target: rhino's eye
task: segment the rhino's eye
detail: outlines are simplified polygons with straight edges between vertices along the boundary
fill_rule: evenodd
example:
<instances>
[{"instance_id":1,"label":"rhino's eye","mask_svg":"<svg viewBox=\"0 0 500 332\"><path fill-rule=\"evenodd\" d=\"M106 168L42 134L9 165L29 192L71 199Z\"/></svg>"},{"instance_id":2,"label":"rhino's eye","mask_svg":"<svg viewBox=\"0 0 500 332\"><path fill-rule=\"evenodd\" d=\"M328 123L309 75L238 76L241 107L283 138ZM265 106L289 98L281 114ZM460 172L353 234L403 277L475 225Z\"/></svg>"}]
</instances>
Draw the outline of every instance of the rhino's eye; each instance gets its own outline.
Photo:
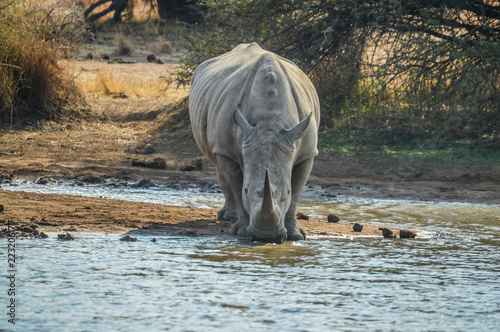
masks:
<instances>
[{"instance_id":1,"label":"rhino's eye","mask_svg":"<svg viewBox=\"0 0 500 332\"><path fill-rule=\"evenodd\" d=\"M244 190L245 194L248 194L248 189L246 187Z\"/></svg>"},{"instance_id":2,"label":"rhino's eye","mask_svg":"<svg viewBox=\"0 0 500 332\"><path fill-rule=\"evenodd\" d=\"M288 188L287 193L289 196L290 194L290 190Z\"/></svg>"}]
</instances>

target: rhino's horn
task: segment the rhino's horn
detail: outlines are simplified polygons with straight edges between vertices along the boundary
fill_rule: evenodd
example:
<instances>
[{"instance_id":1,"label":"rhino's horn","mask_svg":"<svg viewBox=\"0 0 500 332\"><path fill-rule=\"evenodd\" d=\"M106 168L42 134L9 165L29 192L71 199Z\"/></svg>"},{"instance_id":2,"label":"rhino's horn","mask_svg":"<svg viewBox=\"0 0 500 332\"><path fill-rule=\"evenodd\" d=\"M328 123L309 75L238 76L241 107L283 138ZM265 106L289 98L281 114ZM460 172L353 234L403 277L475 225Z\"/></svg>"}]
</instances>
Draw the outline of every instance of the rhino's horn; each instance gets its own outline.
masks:
<instances>
[{"instance_id":1,"label":"rhino's horn","mask_svg":"<svg viewBox=\"0 0 500 332\"><path fill-rule=\"evenodd\" d=\"M272 194L270 181L269 179L268 170L266 170L264 186L263 197L262 210L262 214L265 216L269 216L273 215L274 209Z\"/></svg>"},{"instance_id":2,"label":"rhino's horn","mask_svg":"<svg viewBox=\"0 0 500 332\"><path fill-rule=\"evenodd\" d=\"M234 114L234 120L237 125L242 129L244 136L244 137L248 137L253 130L254 128L246 119L240 110L240 105L238 105L236 110Z\"/></svg>"},{"instance_id":3,"label":"rhino's horn","mask_svg":"<svg viewBox=\"0 0 500 332\"><path fill-rule=\"evenodd\" d=\"M292 128L286 131L286 134L290 140L292 142L303 137L304 136L309 125L311 116L312 116L312 112L311 112L308 117Z\"/></svg>"}]
</instances>

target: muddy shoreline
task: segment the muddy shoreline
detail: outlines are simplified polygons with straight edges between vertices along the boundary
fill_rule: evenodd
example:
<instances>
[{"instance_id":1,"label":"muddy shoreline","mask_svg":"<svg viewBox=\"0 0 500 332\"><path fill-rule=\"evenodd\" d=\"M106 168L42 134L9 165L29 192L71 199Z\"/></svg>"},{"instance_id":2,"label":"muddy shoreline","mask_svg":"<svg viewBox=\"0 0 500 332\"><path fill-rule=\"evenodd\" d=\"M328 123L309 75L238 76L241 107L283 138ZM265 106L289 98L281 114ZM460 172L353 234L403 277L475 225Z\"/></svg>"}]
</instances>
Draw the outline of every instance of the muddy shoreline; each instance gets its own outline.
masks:
<instances>
[{"instance_id":1,"label":"muddy shoreline","mask_svg":"<svg viewBox=\"0 0 500 332\"><path fill-rule=\"evenodd\" d=\"M71 233L74 237L81 233L97 233L131 235L137 234L148 235L214 236L235 237L230 235L231 222L217 219L217 211L213 209L204 209L188 207L183 207L100 198L93 198L71 195L45 194L0 190L0 200L2 207L0 214L0 227L1 233L5 233L9 225L19 231L28 230L24 233L20 232L16 236L30 238L29 229L35 230L34 237L43 232L47 234L60 234ZM396 227L370 224L363 225L360 231L355 224L340 221L334 222L311 218L309 219L299 219L299 223L309 236L334 237L345 237L366 236L384 238L384 229L393 232L394 238L399 237L401 229ZM413 234L418 235L419 231L412 230Z\"/></svg>"}]
</instances>

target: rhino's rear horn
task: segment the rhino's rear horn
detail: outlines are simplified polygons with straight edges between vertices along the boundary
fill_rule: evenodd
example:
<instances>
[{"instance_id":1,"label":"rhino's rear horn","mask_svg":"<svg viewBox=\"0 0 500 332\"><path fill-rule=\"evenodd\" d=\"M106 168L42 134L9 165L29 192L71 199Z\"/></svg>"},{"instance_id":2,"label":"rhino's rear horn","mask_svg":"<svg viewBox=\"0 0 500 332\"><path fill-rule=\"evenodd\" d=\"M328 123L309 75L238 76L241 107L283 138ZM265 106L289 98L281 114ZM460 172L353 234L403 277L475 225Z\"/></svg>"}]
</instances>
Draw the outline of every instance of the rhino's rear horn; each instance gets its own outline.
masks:
<instances>
[{"instance_id":1,"label":"rhino's rear horn","mask_svg":"<svg viewBox=\"0 0 500 332\"><path fill-rule=\"evenodd\" d=\"M253 130L254 130L254 126L253 126L249 123L241 112L240 109L240 105L238 105L233 117L236 124L242 129L244 136L244 137L248 137Z\"/></svg>"},{"instance_id":2,"label":"rhino's rear horn","mask_svg":"<svg viewBox=\"0 0 500 332\"><path fill-rule=\"evenodd\" d=\"M303 120L295 126L292 128L286 131L286 134L290 140L292 142L303 137L304 136L309 125L311 116L312 116L312 111L307 118Z\"/></svg>"}]
</instances>

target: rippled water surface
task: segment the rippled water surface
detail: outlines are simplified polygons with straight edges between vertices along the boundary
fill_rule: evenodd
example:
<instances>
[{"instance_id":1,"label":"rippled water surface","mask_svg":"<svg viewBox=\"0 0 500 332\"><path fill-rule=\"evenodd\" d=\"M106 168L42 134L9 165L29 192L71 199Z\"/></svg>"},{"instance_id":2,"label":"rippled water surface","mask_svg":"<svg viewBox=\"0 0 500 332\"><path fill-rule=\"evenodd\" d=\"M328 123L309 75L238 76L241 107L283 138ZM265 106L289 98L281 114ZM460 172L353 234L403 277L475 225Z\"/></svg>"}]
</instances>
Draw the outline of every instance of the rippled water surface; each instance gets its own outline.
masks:
<instances>
[{"instance_id":1,"label":"rippled water surface","mask_svg":"<svg viewBox=\"0 0 500 332\"><path fill-rule=\"evenodd\" d=\"M345 199L323 199L311 197L304 200L300 209L318 217L333 211L345 220L425 229L438 236L411 240L362 238L344 239L316 239L295 243L257 245L235 239L208 237L203 238L156 236L156 243L151 236L137 236L138 242L121 242L118 235L79 234L77 240L69 242L57 241L54 236L46 240L17 240L17 331L180 331L346 331L359 330L402 331L495 331L500 324L500 207L488 205ZM217 208L221 197L210 194L212 198L194 203ZM3 316L0 327L12 329ZM0 283L2 294L8 287L4 278Z\"/></svg>"}]
</instances>

